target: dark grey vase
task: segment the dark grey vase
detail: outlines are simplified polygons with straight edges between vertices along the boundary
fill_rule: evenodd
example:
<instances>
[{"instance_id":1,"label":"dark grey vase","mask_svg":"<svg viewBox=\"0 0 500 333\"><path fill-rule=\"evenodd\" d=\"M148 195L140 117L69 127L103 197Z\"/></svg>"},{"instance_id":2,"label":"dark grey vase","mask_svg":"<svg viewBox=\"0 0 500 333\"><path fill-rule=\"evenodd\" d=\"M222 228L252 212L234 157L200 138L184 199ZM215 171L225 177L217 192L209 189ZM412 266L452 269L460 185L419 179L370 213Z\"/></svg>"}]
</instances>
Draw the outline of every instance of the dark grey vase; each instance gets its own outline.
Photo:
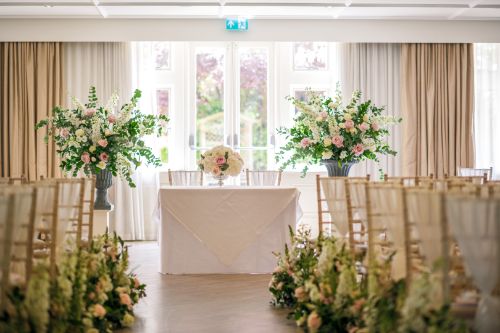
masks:
<instances>
[{"instance_id":1,"label":"dark grey vase","mask_svg":"<svg viewBox=\"0 0 500 333\"><path fill-rule=\"evenodd\" d=\"M112 173L108 170L105 169L100 171L100 172L96 174L96 197L94 205L94 209L101 210L111 210L112 206L108 199L108 195L107 190L111 187L112 183Z\"/></svg>"},{"instance_id":2,"label":"dark grey vase","mask_svg":"<svg viewBox=\"0 0 500 333\"><path fill-rule=\"evenodd\" d=\"M327 169L328 175L330 177L347 177L351 168L356 162L343 163L340 167L337 160L329 159L325 159L327 160L321 160L321 164L325 165Z\"/></svg>"}]
</instances>

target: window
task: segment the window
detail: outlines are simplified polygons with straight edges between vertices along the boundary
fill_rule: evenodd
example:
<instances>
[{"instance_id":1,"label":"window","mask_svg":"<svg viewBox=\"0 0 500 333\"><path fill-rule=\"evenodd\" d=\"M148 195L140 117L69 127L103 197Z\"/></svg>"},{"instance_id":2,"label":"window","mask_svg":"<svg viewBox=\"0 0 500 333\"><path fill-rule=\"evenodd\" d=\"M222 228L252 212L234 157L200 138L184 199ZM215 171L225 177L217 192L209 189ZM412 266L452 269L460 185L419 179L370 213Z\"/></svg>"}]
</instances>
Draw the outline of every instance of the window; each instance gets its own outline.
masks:
<instances>
[{"instance_id":1,"label":"window","mask_svg":"<svg viewBox=\"0 0 500 333\"><path fill-rule=\"evenodd\" d=\"M284 143L283 138L275 136L275 129L280 126L289 126L295 115L294 107L284 98L290 95L305 99L305 88L327 94L333 92L338 79L335 44L311 42L301 43L279 42L275 43L239 42L135 42L138 83L137 87L142 90L141 109L169 115L170 120L168 136L156 139L155 146L166 169L197 169L196 163L202 152L216 145L224 144L240 152L245 161L245 167L252 169L276 169L274 155Z\"/></svg>"},{"instance_id":2,"label":"window","mask_svg":"<svg viewBox=\"0 0 500 333\"><path fill-rule=\"evenodd\" d=\"M170 68L170 43L166 42L154 42L153 44L154 58L155 69L160 70L169 70Z\"/></svg>"},{"instance_id":3,"label":"window","mask_svg":"<svg viewBox=\"0 0 500 333\"><path fill-rule=\"evenodd\" d=\"M296 71L309 71L328 70L328 43L316 42L297 42L293 44L293 69Z\"/></svg>"}]
</instances>

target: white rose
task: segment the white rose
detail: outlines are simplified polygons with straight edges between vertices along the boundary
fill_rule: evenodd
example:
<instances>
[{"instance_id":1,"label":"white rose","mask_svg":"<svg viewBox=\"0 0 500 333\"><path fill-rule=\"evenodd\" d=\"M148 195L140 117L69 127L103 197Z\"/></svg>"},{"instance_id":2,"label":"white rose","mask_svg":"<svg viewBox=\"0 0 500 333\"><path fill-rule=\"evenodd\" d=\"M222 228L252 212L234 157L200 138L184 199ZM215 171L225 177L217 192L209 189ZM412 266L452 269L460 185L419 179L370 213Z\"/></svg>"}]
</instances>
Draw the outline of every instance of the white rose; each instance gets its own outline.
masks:
<instances>
[{"instance_id":1,"label":"white rose","mask_svg":"<svg viewBox=\"0 0 500 333\"><path fill-rule=\"evenodd\" d=\"M331 145L332 143L332 142L331 138L328 137L324 139L323 142L324 146L327 147Z\"/></svg>"},{"instance_id":2,"label":"white rose","mask_svg":"<svg viewBox=\"0 0 500 333\"><path fill-rule=\"evenodd\" d=\"M95 152L96 148L97 147L93 145L89 147L89 152L91 152L91 153Z\"/></svg>"},{"instance_id":3,"label":"white rose","mask_svg":"<svg viewBox=\"0 0 500 333\"><path fill-rule=\"evenodd\" d=\"M340 159L345 159L347 156L347 152L346 151L342 151L340 154Z\"/></svg>"},{"instance_id":4,"label":"white rose","mask_svg":"<svg viewBox=\"0 0 500 333\"><path fill-rule=\"evenodd\" d=\"M100 161L97 165L98 168L101 169L105 169L106 167L106 163L104 161Z\"/></svg>"},{"instance_id":5,"label":"white rose","mask_svg":"<svg viewBox=\"0 0 500 333\"><path fill-rule=\"evenodd\" d=\"M75 132L76 135L79 136L83 136L84 134L84 130L82 129L77 129Z\"/></svg>"},{"instance_id":6,"label":"white rose","mask_svg":"<svg viewBox=\"0 0 500 333\"><path fill-rule=\"evenodd\" d=\"M344 114L344 119L347 120L352 120L352 118L351 114L347 113Z\"/></svg>"},{"instance_id":7,"label":"white rose","mask_svg":"<svg viewBox=\"0 0 500 333\"><path fill-rule=\"evenodd\" d=\"M329 159L333 156L333 152L331 151L326 151L322 153L322 159Z\"/></svg>"},{"instance_id":8,"label":"white rose","mask_svg":"<svg viewBox=\"0 0 500 333\"><path fill-rule=\"evenodd\" d=\"M91 157L91 161L94 162L96 162L96 158L95 157Z\"/></svg>"},{"instance_id":9,"label":"white rose","mask_svg":"<svg viewBox=\"0 0 500 333\"><path fill-rule=\"evenodd\" d=\"M109 136L112 135L112 131L108 129L106 129L105 132L105 136Z\"/></svg>"}]
</instances>

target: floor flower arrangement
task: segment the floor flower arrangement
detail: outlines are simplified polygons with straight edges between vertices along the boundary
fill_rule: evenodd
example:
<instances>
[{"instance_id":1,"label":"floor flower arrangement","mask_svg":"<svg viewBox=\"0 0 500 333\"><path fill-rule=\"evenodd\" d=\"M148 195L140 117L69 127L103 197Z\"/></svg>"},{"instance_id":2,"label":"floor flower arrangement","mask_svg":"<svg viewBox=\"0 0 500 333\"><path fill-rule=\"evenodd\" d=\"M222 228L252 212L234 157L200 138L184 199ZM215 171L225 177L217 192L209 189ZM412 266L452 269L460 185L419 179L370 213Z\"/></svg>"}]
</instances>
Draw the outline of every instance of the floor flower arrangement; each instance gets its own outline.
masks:
<instances>
[{"instance_id":1,"label":"floor flower arrangement","mask_svg":"<svg viewBox=\"0 0 500 333\"><path fill-rule=\"evenodd\" d=\"M105 234L94 239L88 248L81 248L63 253L57 267L57 275L54 279L50 278L48 265L44 263L37 265L31 278L26 288L16 287L10 290L7 311L0 315L0 331L12 333L34 332L38 333L51 332L72 332L101 333L110 332L114 329L131 326L134 322L133 307L142 298L146 296L145 290L146 286L140 282L133 273L128 272L129 261L127 248L121 238L115 234L111 235Z\"/></svg>"},{"instance_id":2,"label":"floor flower arrangement","mask_svg":"<svg viewBox=\"0 0 500 333\"><path fill-rule=\"evenodd\" d=\"M452 316L449 305L433 301L434 296L432 274L422 274L407 291L404 280L394 281L389 277L391 257L377 267L371 267L367 276L358 268L363 259L353 255L347 246L338 239L321 236L317 239L312 239L307 231L299 231L296 235L290 228L291 244L285 247L284 252L276 254L278 262L269 285L269 290L272 295L272 305L280 307L285 307L291 310L290 316L305 332L316 333L338 332L357 333L369 332L392 333L448 332L453 333L468 332L467 328Z\"/></svg>"}]
</instances>

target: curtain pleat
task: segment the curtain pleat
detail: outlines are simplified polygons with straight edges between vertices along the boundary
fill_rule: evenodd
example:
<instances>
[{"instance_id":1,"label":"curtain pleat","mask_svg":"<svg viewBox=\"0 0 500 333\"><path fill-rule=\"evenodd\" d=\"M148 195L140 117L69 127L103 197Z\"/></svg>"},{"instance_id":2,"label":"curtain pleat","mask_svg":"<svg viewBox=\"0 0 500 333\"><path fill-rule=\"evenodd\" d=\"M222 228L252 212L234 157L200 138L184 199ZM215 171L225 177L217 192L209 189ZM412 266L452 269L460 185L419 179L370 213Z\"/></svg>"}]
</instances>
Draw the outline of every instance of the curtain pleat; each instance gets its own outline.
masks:
<instances>
[{"instance_id":1,"label":"curtain pleat","mask_svg":"<svg viewBox=\"0 0 500 333\"><path fill-rule=\"evenodd\" d=\"M433 174L440 177L445 174L455 175L458 167L472 167L474 158L473 135L473 85L474 81L473 62L473 44L402 44L401 55L401 106L403 114L404 133L403 138L403 174L412 176Z\"/></svg>"},{"instance_id":2,"label":"curtain pleat","mask_svg":"<svg viewBox=\"0 0 500 333\"><path fill-rule=\"evenodd\" d=\"M35 131L35 124L39 121L50 116L52 108L63 103L64 80L63 69L63 57L61 43L27 42L8 42L0 44L0 128L1 132L0 155L1 177L17 177L24 175L30 180L35 180L41 176L48 177L60 177L59 161L55 152L56 148L53 140L49 139L48 146L44 141L46 129Z\"/></svg>"},{"instance_id":3,"label":"curtain pleat","mask_svg":"<svg viewBox=\"0 0 500 333\"><path fill-rule=\"evenodd\" d=\"M342 91L345 101L349 100L354 90L359 90L363 93L362 100L370 100L378 106L384 106L386 115L401 117L400 98L400 44L370 43L349 43L339 45ZM369 173L374 179L379 176L379 168L393 177L401 174L401 160L400 156L402 148L401 141L402 126L395 126L390 128L391 134L387 139L391 147L398 152L398 156L379 156L380 162L368 161L360 163L352 168L351 174L355 176L363 176Z\"/></svg>"}]
</instances>

